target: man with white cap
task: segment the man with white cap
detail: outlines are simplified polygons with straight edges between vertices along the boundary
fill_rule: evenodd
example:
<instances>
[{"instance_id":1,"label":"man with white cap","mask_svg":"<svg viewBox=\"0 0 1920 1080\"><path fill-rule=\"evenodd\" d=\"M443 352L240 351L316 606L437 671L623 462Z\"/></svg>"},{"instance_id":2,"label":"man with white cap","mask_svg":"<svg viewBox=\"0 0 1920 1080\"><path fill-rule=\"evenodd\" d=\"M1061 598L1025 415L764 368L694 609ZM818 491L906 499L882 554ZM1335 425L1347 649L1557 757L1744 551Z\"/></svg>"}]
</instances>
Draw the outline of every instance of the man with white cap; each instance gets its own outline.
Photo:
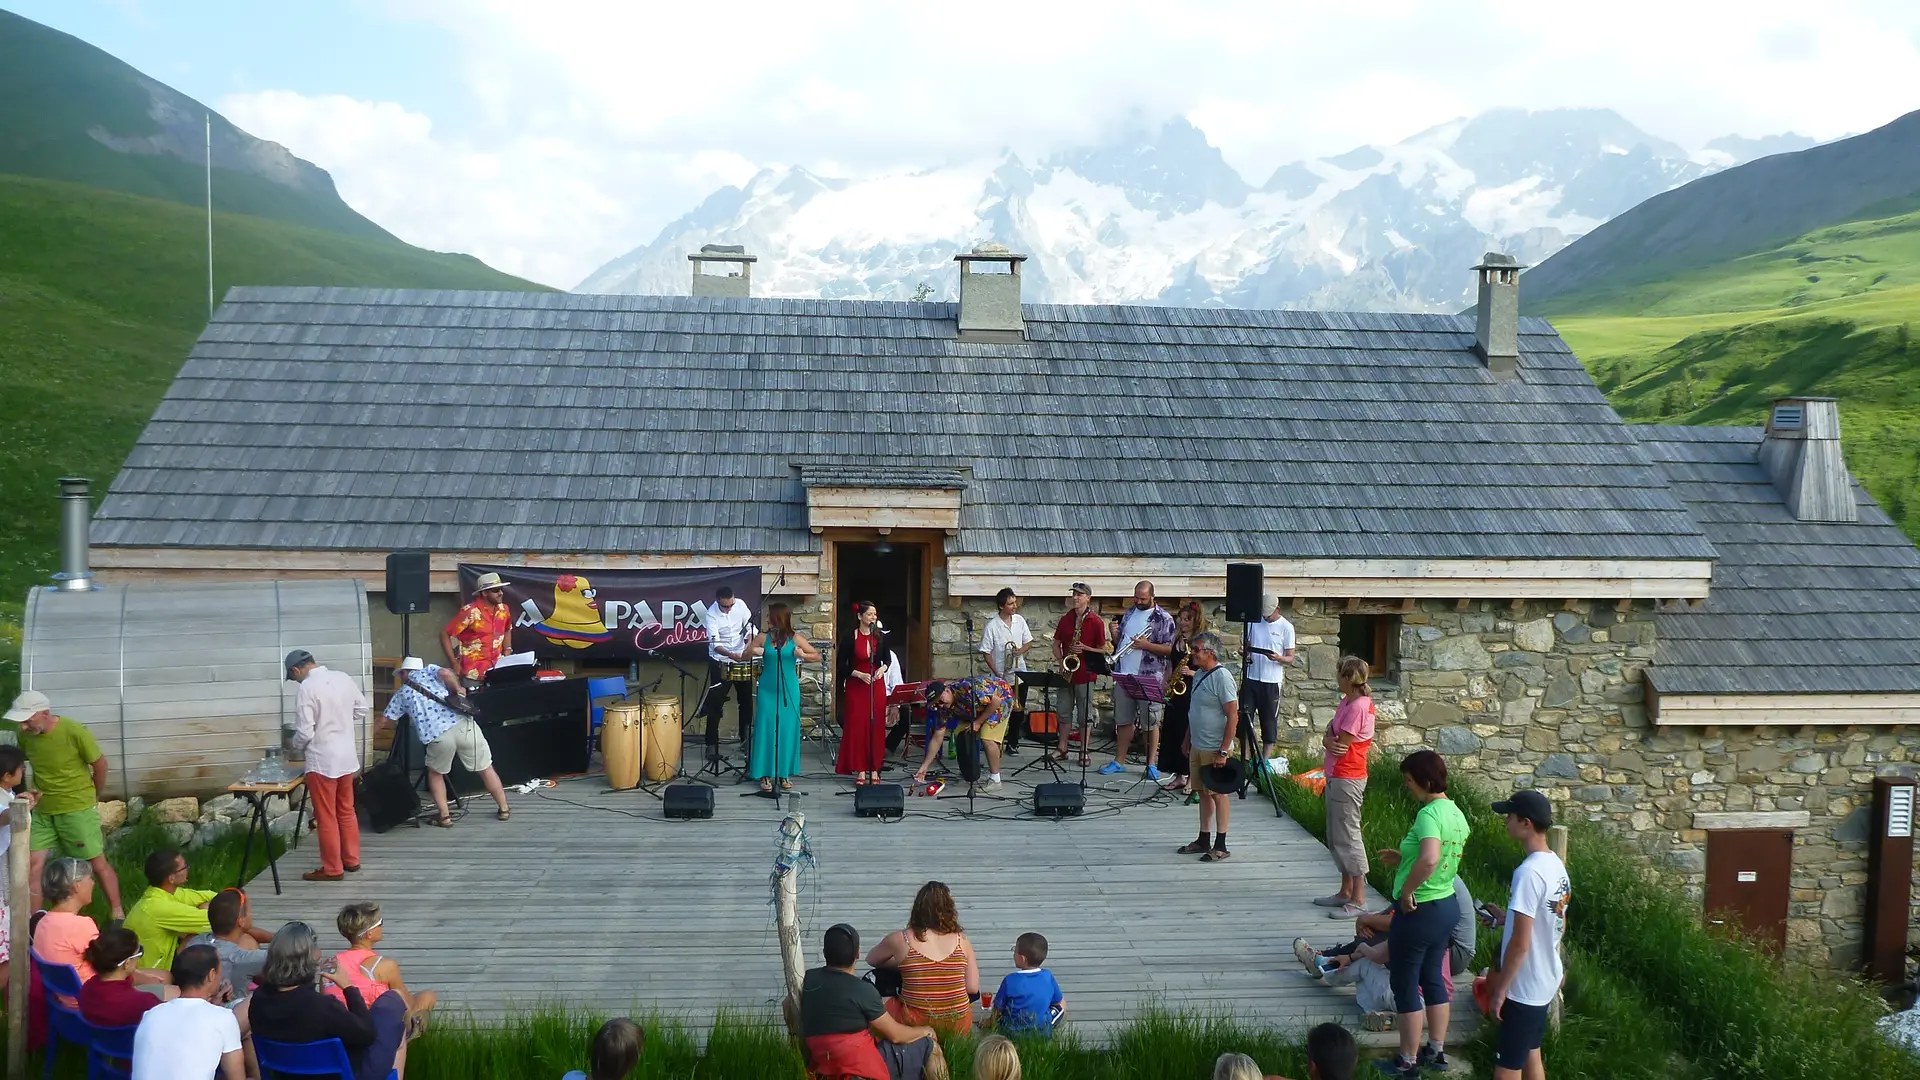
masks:
<instances>
[{"instance_id":1,"label":"man with white cap","mask_svg":"<svg viewBox=\"0 0 1920 1080\"><path fill-rule=\"evenodd\" d=\"M107 895L111 919L117 924L125 917L116 874L105 856L102 831L96 806L108 772L108 761L89 730L77 721L53 714L51 700L43 693L31 690L20 693L4 716L9 725L18 727L18 744L31 765L33 785L40 795L31 820L29 881L33 908L39 908L42 871L50 852L57 848L62 855L87 860Z\"/></svg>"},{"instance_id":2,"label":"man with white cap","mask_svg":"<svg viewBox=\"0 0 1920 1080\"><path fill-rule=\"evenodd\" d=\"M1254 713L1258 713L1264 757L1271 759L1277 751L1278 735L1278 716L1284 667L1295 659L1296 639L1294 626L1281 614L1281 598L1272 592L1263 595L1264 621L1248 624L1247 639L1249 649L1246 681L1241 690L1239 714L1250 725Z\"/></svg>"},{"instance_id":3,"label":"man with white cap","mask_svg":"<svg viewBox=\"0 0 1920 1080\"><path fill-rule=\"evenodd\" d=\"M404 716L412 719L414 731L424 747L429 792L439 813L432 824L445 828L452 824L445 783L456 755L466 769L476 774L497 804L497 819L504 821L510 817L505 790L492 764L490 747L474 719L451 708L446 702L466 695L459 679L452 671L437 665L426 665L420 657L406 657L400 668L402 685L392 697L384 713L385 719L396 722Z\"/></svg>"},{"instance_id":4,"label":"man with white cap","mask_svg":"<svg viewBox=\"0 0 1920 1080\"><path fill-rule=\"evenodd\" d=\"M369 704L352 677L319 665L309 651L296 648L283 659L286 678L299 684L292 749L305 755L305 783L319 840L321 867L302 876L308 881L333 881L360 869L360 836L355 808L354 781L359 770L355 734L364 727L370 712Z\"/></svg>"},{"instance_id":5,"label":"man with white cap","mask_svg":"<svg viewBox=\"0 0 1920 1080\"><path fill-rule=\"evenodd\" d=\"M496 571L480 574L475 584L473 598L459 609L442 631L443 645L450 662L460 678L477 685L504 655L509 653L513 618L503 596L506 583Z\"/></svg>"}]
</instances>

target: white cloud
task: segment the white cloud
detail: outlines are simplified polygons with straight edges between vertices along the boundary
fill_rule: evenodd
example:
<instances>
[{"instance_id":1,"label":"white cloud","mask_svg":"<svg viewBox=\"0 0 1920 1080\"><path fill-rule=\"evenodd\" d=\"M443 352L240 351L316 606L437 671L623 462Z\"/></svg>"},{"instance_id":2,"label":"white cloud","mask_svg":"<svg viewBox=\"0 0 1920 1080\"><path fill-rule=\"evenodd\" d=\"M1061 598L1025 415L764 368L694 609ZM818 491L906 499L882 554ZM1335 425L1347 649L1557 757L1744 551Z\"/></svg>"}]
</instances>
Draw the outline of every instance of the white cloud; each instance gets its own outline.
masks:
<instances>
[{"instance_id":1,"label":"white cloud","mask_svg":"<svg viewBox=\"0 0 1920 1080\"><path fill-rule=\"evenodd\" d=\"M1398 139L1439 122L1494 106L1611 106L1652 133L1692 146L1730 131L1754 136L1791 129L1823 138L1877 126L1910 107L1919 57L1905 1L1837 0L1821 7L1816 37L1800 0L1683 3L1625 0L1600 7L1501 0L1383 0L1334 6L1234 0L1201 3L986 0L945 4L740 2L676 6L593 0L528 5L514 0L410 0L408 15L434 23L458 46L469 111L430 119L395 104L271 92L234 96L221 105L237 123L331 169L348 201L411 242L469 251L514 272L569 286L603 260L642 242L720 183L742 181L761 165L795 163L820 171L883 172L972 157L1009 145L1029 156L1100 135L1132 116L1190 115L1255 184L1282 162Z\"/></svg>"}]
</instances>

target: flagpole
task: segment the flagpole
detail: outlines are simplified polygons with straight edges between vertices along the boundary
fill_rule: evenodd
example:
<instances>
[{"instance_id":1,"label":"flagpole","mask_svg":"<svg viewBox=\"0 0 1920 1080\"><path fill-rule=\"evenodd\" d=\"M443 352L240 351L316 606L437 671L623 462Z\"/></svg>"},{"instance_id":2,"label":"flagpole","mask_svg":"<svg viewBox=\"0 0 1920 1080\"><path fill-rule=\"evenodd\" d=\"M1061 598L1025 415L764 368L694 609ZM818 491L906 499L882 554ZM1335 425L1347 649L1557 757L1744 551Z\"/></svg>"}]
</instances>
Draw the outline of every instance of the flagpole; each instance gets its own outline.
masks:
<instances>
[{"instance_id":1,"label":"flagpole","mask_svg":"<svg viewBox=\"0 0 1920 1080\"><path fill-rule=\"evenodd\" d=\"M211 320L215 307L213 265L213 209L211 187L211 116L209 111L206 115L205 125L206 141L206 209L207 213L206 226L207 248L207 296L209 321Z\"/></svg>"}]
</instances>

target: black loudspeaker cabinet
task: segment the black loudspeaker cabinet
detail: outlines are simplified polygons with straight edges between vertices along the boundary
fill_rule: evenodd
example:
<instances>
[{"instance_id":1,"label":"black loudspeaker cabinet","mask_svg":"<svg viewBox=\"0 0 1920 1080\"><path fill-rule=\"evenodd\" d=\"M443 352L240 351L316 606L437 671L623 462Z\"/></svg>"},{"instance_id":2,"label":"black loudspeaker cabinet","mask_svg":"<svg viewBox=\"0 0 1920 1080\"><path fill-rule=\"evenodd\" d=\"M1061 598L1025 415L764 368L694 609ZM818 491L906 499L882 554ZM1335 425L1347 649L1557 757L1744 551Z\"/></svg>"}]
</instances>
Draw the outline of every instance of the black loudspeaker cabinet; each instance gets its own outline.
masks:
<instances>
[{"instance_id":1,"label":"black loudspeaker cabinet","mask_svg":"<svg viewBox=\"0 0 1920 1080\"><path fill-rule=\"evenodd\" d=\"M1034 790L1034 812L1036 816L1057 818L1082 815L1085 803L1084 790L1080 784L1064 782L1038 784Z\"/></svg>"},{"instance_id":2,"label":"black loudspeaker cabinet","mask_svg":"<svg viewBox=\"0 0 1920 1080\"><path fill-rule=\"evenodd\" d=\"M430 572L430 553L424 550L391 552L387 555L385 601L389 613L404 615L425 613L429 610L431 589Z\"/></svg>"},{"instance_id":3,"label":"black loudspeaker cabinet","mask_svg":"<svg viewBox=\"0 0 1920 1080\"><path fill-rule=\"evenodd\" d=\"M357 780L356 803L368 826L374 833L382 833L416 818L419 811L419 799L405 772L390 761L385 761L365 771Z\"/></svg>"},{"instance_id":4,"label":"black loudspeaker cabinet","mask_svg":"<svg viewBox=\"0 0 1920 1080\"><path fill-rule=\"evenodd\" d=\"M663 790L663 815L670 819L711 819L714 813L714 792L712 788L699 784L675 784Z\"/></svg>"},{"instance_id":5,"label":"black loudspeaker cabinet","mask_svg":"<svg viewBox=\"0 0 1920 1080\"><path fill-rule=\"evenodd\" d=\"M1225 621L1230 622L1250 623L1263 621L1267 613L1262 610L1263 578L1263 563L1227 563L1226 571Z\"/></svg>"},{"instance_id":6,"label":"black loudspeaker cabinet","mask_svg":"<svg viewBox=\"0 0 1920 1080\"><path fill-rule=\"evenodd\" d=\"M855 816L888 819L896 819L903 817L905 808L905 789L899 784L875 784L855 787Z\"/></svg>"}]
</instances>

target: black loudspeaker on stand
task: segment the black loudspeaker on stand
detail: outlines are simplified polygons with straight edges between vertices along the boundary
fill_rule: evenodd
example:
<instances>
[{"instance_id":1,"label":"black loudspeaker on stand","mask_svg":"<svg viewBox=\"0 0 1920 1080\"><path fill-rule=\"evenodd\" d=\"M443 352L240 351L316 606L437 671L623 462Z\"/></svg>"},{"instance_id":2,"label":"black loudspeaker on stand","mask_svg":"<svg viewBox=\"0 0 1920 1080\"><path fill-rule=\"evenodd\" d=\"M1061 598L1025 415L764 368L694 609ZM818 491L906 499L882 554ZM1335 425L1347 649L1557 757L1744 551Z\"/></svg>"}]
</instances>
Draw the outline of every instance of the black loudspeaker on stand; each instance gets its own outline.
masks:
<instances>
[{"instance_id":1,"label":"black loudspeaker on stand","mask_svg":"<svg viewBox=\"0 0 1920 1080\"><path fill-rule=\"evenodd\" d=\"M1262 609L1263 579L1263 563L1228 563L1226 567L1225 621L1247 623L1262 622L1268 614Z\"/></svg>"},{"instance_id":2,"label":"black loudspeaker on stand","mask_svg":"<svg viewBox=\"0 0 1920 1080\"><path fill-rule=\"evenodd\" d=\"M423 550L392 551L387 555L385 599L387 610L391 613L408 617L403 620L403 655L412 656L410 637L410 615L428 613L431 599L430 552Z\"/></svg>"}]
</instances>

